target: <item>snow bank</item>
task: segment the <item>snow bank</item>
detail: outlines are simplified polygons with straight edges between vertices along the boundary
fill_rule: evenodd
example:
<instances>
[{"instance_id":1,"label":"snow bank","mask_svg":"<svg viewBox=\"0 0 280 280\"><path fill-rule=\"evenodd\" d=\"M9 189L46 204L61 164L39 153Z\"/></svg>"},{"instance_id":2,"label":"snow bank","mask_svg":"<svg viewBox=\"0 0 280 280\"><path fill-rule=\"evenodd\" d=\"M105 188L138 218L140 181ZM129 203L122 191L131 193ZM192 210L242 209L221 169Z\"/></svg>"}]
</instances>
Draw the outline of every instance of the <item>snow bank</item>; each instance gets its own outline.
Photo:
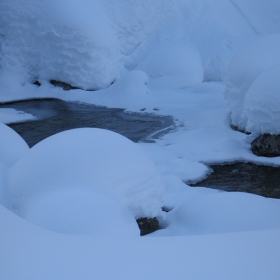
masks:
<instances>
[{"instance_id":1,"label":"snow bank","mask_svg":"<svg viewBox=\"0 0 280 280\"><path fill-rule=\"evenodd\" d=\"M156 238L121 238L93 236L82 236L59 234L45 230L23 220L0 205L0 218L1 222L0 239L0 278L5 280L12 279L32 280L67 279L83 279L87 280L94 279L175 279L179 280L192 279L215 279L219 280L254 279L279 279L279 265L280 249L279 238L280 230L269 230L220 234Z\"/></svg>"},{"instance_id":2,"label":"snow bank","mask_svg":"<svg viewBox=\"0 0 280 280\"><path fill-rule=\"evenodd\" d=\"M232 117L232 124L242 129L245 129L247 124L247 116L243 112L244 102L246 94L254 80L264 71L280 63L280 34L274 34L262 37L255 40L243 48L235 55L230 64L227 74L227 82L225 95L232 112L231 119Z\"/></svg>"},{"instance_id":3,"label":"snow bank","mask_svg":"<svg viewBox=\"0 0 280 280\"><path fill-rule=\"evenodd\" d=\"M29 148L25 141L13 130L7 126L1 123L0 124L0 136L1 134L0 141L0 161L9 167L13 166L17 160L30 150L29 149Z\"/></svg>"},{"instance_id":4,"label":"snow bank","mask_svg":"<svg viewBox=\"0 0 280 280\"><path fill-rule=\"evenodd\" d=\"M265 71L256 78L249 89L246 95L244 103L244 110L243 114L246 116L247 120L246 130L252 132L260 134L268 133L271 134L280 134L280 91L279 93L280 85L280 64Z\"/></svg>"},{"instance_id":5,"label":"snow bank","mask_svg":"<svg viewBox=\"0 0 280 280\"><path fill-rule=\"evenodd\" d=\"M114 32L100 2L87 0L79 1L45 1L27 0L23 1L17 0L5 0L0 2L0 19L1 49L2 63L5 70L21 74L23 83L38 80L42 82L52 79L63 81L85 89L97 89L109 86L119 75L119 45Z\"/></svg>"},{"instance_id":6,"label":"snow bank","mask_svg":"<svg viewBox=\"0 0 280 280\"><path fill-rule=\"evenodd\" d=\"M166 235L191 235L217 233L223 233L269 229L280 227L279 212L279 203L269 199L259 196L245 193L233 192L219 192L208 195L202 195L192 200L188 200L167 214L166 219L163 224L164 230L153 233L153 235L159 236Z\"/></svg>"},{"instance_id":7,"label":"snow bank","mask_svg":"<svg viewBox=\"0 0 280 280\"><path fill-rule=\"evenodd\" d=\"M173 83L182 83L193 84L190 79L201 80L201 61L197 62L197 53L190 51L188 45L198 50L204 71L204 80L209 81L220 81L224 79L225 71L230 59L236 50L245 42L255 35L247 21L239 10L229 1L218 0L210 3L205 1L161 0L150 2L143 0L131 1L112 0L98 1L82 0L63 1L9 0L3 0L0 4L0 37L2 64L4 70L12 72L23 84L37 80L43 81L53 79L60 80L85 89L99 89L107 87L121 75L123 66L129 69L134 69L141 62L147 58L146 68L159 71L165 68L167 62L171 71L176 63L181 69L192 75L184 80L178 77ZM160 61L158 69L151 69L151 63ZM168 46L159 46L163 42L170 42L172 48L168 50ZM194 71L190 72L192 66Z\"/></svg>"},{"instance_id":8,"label":"snow bank","mask_svg":"<svg viewBox=\"0 0 280 280\"><path fill-rule=\"evenodd\" d=\"M10 181L9 190L12 201L12 207L19 215L23 215L23 208L29 204L29 200L34 199L38 196L46 192L50 192L56 190L92 190L104 192L113 196L123 203L130 211L134 217L155 217L161 213L161 197L163 193L163 185L158 171L153 163L141 149L136 144L124 137L116 133L110 131L99 129L84 128L66 131L50 137L37 144L11 168L9 176Z\"/></svg>"}]
</instances>

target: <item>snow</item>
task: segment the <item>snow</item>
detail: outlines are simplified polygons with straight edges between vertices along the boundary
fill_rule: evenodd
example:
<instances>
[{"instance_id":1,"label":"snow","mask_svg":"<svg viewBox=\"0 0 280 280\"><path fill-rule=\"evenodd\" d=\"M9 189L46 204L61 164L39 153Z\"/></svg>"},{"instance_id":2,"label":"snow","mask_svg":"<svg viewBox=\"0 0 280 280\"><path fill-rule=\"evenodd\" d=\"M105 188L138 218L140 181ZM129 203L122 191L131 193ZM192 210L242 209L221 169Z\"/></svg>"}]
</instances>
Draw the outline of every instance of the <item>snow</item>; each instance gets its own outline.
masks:
<instances>
[{"instance_id":1,"label":"snow","mask_svg":"<svg viewBox=\"0 0 280 280\"><path fill-rule=\"evenodd\" d=\"M135 218L146 217L155 217L161 215L161 209L162 203L161 198L164 188L160 175L154 164L145 153L134 143L128 139L116 133L107 130L90 128L83 128L65 131L52 136L42 141L30 149L28 153L21 157L15 165L10 169L9 176L9 195L11 198L11 206L18 215L24 216L24 209L29 205L30 201L45 193L52 196L49 192L60 190L85 190L100 191L108 194L114 197L127 207ZM58 195L60 198L64 195ZM70 200L72 196L67 199Z\"/></svg>"},{"instance_id":2,"label":"snow","mask_svg":"<svg viewBox=\"0 0 280 280\"><path fill-rule=\"evenodd\" d=\"M158 83L162 82L162 81L171 83L175 87L179 88L188 87L202 82L203 78L203 70L200 56L197 50L184 46L178 45L178 46L168 43L162 43L159 47L155 48L143 62L138 65L138 69L140 69L147 73L150 78L156 79Z\"/></svg>"},{"instance_id":3,"label":"snow","mask_svg":"<svg viewBox=\"0 0 280 280\"><path fill-rule=\"evenodd\" d=\"M29 148L25 141L12 129L5 125L1 123L0 124L0 136L1 134L0 141L0 161L8 167L10 167L14 165L17 161L22 156L29 151Z\"/></svg>"},{"instance_id":4,"label":"snow","mask_svg":"<svg viewBox=\"0 0 280 280\"><path fill-rule=\"evenodd\" d=\"M280 45L280 34L273 34L271 35L263 36L255 40L240 50L234 57L231 62L227 72L227 87L225 92L225 96L227 99L232 112L231 118L233 124L241 129L245 129L247 122L246 114L243 114L243 110L245 97L253 81L264 71L280 63L280 53L279 49Z\"/></svg>"},{"instance_id":5,"label":"snow","mask_svg":"<svg viewBox=\"0 0 280 280\"><path fill-rule=\"evenodd\" d=\"M44 193L40 196L35 198L24 207L24 218L28 221L41 227L55 232L68 234L83 235L118 236L139 236L140 234L136 221L127 208L108 196L101 193L90 191L70 189L71 190L60 190Z\"/></svg>"},{"instance_id":6,"label":"snow","mask_svg":"<svg viewBox=\"0 0 280 280\"><path fill-rule=\"evenodd\" d=\"M154 139L155 143L134 143L114 133L97 129L78 129L60 133L42 141L30 149L20 137L4 124L0 124L0 278L5 280L24 279L263 279L279 279L280 226L279 222L280 200L244 193L230 193L203 187L190 187L188 183L202 180L210 171L207 164L239 161L280 166L280 157L268 158L255 156L250 149L250 143L258 133L279 133L279 30L279 1L227 0L202 1L166 0L145 1L141 0L65 1L3 0L0 4L0 101L48 97L112 107L124 108L128 111L149 113L174 117L175 123L166 134ZM162 229L141 238L134 218L142 216L158 216ZM90 92L79 90L64 91L49 84L49 79L61 80L84 89L100 89ZM12 121L26 116L10 109L2 111L1 122ZM249 135L233 130L231 123L254 133ZM39 88L31 83L38 79L43 83ZM171 211L162 216L161 206Z\"/></svg>"},{"instance_id":7,"label":"snow","mask_svg":"<svg viewBox=\"0 0 280 280\"><path fill-rule=\"evenodd\" d=\"M277 279L279 275L279 229L221 234L182 236L178 237L138 238L126 238L94 236L82 236L64 235L50 232L29 223L0 206L1 223L0 240L1 253L0 258L1 277L8 280L17 279L42 279L91 279L95 277L99 279L110 279L114 278L121 279L159 279L206 279L210 277L216 279Z\"/></svg>"},{"instance_id":8,"label":"snow","mask_svg":"<svg viewBox=\"0 0 280 280\"><path fill-rule=\"evenodd\" d=\"M223 192L219 192L210 195L206 195L190 199L189 198L180 205L167 214L166 218L162 224L164 230L153 233L152 236L159 236L190 235L237 232L250 231L265 229L276 229L280 227L279 215L279 203L276 203L272 200L255 195L235 192L233 193ZM269 216L269 220L265 218Z\"/></svg>"},{"instance_id":9,"label":"snow","mask_svg":"<svg viewBox=\"0 0 280 280\"><path fill-rule=\"evenodd\" d=\"M8 124L9 123L15 123L17 122L31 120L37 118L32 115L24 112L22 111L18 111L14 109L8 108L1 108L0 111L0 122Z\"/></svg>"},{"instance_id":10,"label":"snow","mask_svg":"<svg viewBox=\"0 0 280 280\"><path fill-rule=\"evenodd\" d=\"M246 21L257 34L271 34L280 32L280 23L279 16L280 4L278 0L269 0L265 2L260 1L248 0L244 1L240 0L231 0L232 3L236 8L243 16Z\"/></svg>"},{"instance_id":11,"label":"snow","mask_svg":"<svg viewBox=\"0 0 280 280\"><path fill-rule=\"evenodd\" d=\"M22 83L38 81L43 82L53 79L63 81L85 89L97 89L107 87L119 76L120 66L120 61L118 43L109 21L101 6L98 1L70 1L59 1L59 3L52 1L42 1L28 0L24 1L16 0L1 1L0 10L1 11L0 32L4 38L1 49L3 67L13 73L20 74Z\"/></svg>"},{"instance_id":12,"label":"snow","mask_svg":"<svg viewBox=\"0 0 280 280\"><path fill-rule=\"evenodd\" d=\"M270 134L280 134L280 96L279 92L280 82L280 64L265 71L256 78L250 87L246 95L244 103L244 113L248 119L247 123L246 130L252 132L259 134L269 133Z\"/></svg>"}]
</instances>

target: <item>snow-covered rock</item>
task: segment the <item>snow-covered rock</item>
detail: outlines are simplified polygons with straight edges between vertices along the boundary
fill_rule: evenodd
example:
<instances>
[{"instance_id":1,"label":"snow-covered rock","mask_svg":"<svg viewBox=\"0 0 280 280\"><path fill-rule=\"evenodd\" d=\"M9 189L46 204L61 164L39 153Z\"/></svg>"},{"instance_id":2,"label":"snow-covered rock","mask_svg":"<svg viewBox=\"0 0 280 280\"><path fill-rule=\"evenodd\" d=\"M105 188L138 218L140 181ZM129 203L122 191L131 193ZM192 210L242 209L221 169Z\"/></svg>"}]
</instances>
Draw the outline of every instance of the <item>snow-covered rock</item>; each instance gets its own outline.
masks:
<instances>
[{"instance_id":1,"label":"snow-covered rock","mask_svg":"<svg viewBox=\"0 0 280 280\"><path fill-rule=\"evenodd\" d=\"M243 48L235 55L230 64L227 74L227 82L225 96L231 109L232 124L236 126L240 129L245 129L247 125L247 115L243 113L245 97L254 80L264 71L280 63L280 34L273 34L258 38ZM251 89L251 94L253 94Z\"/></svg>"},{"instance_id":2,"label":"snow-covered rock","mask_svg":"<svg viewBox=\"0 0 280 280\"><path fill-rule=\"evenodd\" d=\"M0 124L0 161L8 167L10 167L21 157L30 150L27 144L22 138L21 136L17 134L14 130L5 125L1 123Z\"/></svg>"},{"instance_id":3,"label":"snow-covered rock","mask_svg":"<svg viewBox=\"0 0 280 280\"><path fill-rule=\"evenodd\" d=\"M267 133L272 134L280 134L280 68L280 64L265 71L257 77L251 85L246 95L244 103L244 110L243 112L244 116L247 120L246 130L252 132L263 134ZM279 56L280 54L280 48L279 50Z\"/></svg>"},{"instance_id":4,"label":"snow-covered rock","mask_svg":"<svg viewBox=\"0 0 280 280\"><path fill-rule=\"evenodd\" d=\"M159 173L154 164L146 154L136 144L124 137L116 133L102 129L82 128L62 132L48 138L37 144L11 168L9 175L9 191L12 209L20 215L23 215L24 209L29 202L46 193L58 190L91 190L98 191L109 194L117 199L127 207L135 218L144 217L154 217L161 214L161 199L164 189Z\"/></svg>"},{"instance_id":5,"label":"snow-covered rock","mask_svg":"<svg viewBox=\"0 0 280 280\"><path fill-rule=\"evenodd\" d=\"M140 231L136 221L127 208L116 200L104 194L92 191L84 190L56 190L56 191L45 193L35 199L30 201L24 208L23 217L27 220L41 227L58 233L75 234L99 235L104 236L140 236Z\"/></svg>"},{"instance_id":6,"label":"snow-covered rock","mask_svg":"<svg viewBox=\"0 0 280 280\"><path fill-rule=\"evenodd\" d=\"M74 86L86 89L99 89L109 86L119 75L119 66L120 58L118 41L106 14L99 1L61 1L11 0L3 0L0 4L0 39L2 59L1 63L5 70L21 74L22 83L38 81L42 82L53 79L69 83Z\"/></svg>"}]
</instances>

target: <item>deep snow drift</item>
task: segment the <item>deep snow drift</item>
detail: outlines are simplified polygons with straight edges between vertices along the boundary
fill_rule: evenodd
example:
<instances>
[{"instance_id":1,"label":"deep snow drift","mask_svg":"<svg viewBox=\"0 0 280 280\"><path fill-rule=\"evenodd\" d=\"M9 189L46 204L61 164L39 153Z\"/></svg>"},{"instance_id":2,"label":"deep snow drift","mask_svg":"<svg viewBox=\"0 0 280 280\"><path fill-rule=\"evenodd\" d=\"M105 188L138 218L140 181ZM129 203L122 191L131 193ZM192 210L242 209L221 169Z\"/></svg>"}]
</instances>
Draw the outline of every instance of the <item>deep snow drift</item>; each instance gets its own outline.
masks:
<instances>
[{"instance_id":1,"label":"deep snow drift","mask_svg":"<svg viewBox=\"0 0 280 280\"><path fill-rule=\"evenodd\" d=\"M279 133L279 56L280 8L278 0L259 1L249 0L216 0L212 1L158 0L149 3L143 0L67 1L3 0L0 4L0 101L4 101L37 97L55 97L70 101L79 101L99 105L125 108L129 111L161 114L175 117L176 128L153 143L132 144L127 139L109 132L93 135L85 130L60 133L29 149L22 139L4 125L0 126L0 199L0 207L0 279L22 279L217 279L279 279L279 227L280 201L243 193L229 193L200 187L192 188L183 182L202 180L210 172L207 163L242 161L280 166L280 157L270 158L258 157L251 152L250 143L258 132ZM162 229L141 239L134 218L143 214L150 216L158 215ZM101 89L93 92L78 90L64 91L49 84L50 79L60 80L85 89ZM30 116L0 110L1 123ZM253 132L249 135L233 130L231 123ZM161 205L170 210L165 216L161 215ZM37 79L43 86L31 85ZM161 180L166 187L163 192Z\"/></svg>"}]
</instances>

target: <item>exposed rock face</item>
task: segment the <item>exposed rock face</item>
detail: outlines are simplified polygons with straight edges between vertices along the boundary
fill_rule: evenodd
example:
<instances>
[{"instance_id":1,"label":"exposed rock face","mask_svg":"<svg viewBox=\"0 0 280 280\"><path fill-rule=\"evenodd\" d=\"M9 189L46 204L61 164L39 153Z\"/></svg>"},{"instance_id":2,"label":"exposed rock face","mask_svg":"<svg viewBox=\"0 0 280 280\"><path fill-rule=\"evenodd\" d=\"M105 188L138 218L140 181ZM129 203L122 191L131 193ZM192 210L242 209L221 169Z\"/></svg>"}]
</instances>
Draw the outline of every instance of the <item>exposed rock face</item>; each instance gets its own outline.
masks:
<instances>
[{"instance_id":1,"label":"exposed rock face","mask_svg":"<svg viewBox=\"0 0 280 280\"><path fill-rule=\"evenodd\" d=\"M257 138L251 143L251 148L253 153L259 156L263 156L270 157L280 156L280 135L276 135L265 134L261 135Z\"/></svg>"},{"instance_id":2,"label":"exposed rock face","mask_svg":"<svg viewBox=\"0 0 280 280\"><path fill-rule=\"evenodd\" d=\"M155 218L143 218L137 219L137 222L141 232L140 233L141 236L151 233L159 229L159 223L157 219L157 218L153 217Z\"/></svg>"}]
</instances>

